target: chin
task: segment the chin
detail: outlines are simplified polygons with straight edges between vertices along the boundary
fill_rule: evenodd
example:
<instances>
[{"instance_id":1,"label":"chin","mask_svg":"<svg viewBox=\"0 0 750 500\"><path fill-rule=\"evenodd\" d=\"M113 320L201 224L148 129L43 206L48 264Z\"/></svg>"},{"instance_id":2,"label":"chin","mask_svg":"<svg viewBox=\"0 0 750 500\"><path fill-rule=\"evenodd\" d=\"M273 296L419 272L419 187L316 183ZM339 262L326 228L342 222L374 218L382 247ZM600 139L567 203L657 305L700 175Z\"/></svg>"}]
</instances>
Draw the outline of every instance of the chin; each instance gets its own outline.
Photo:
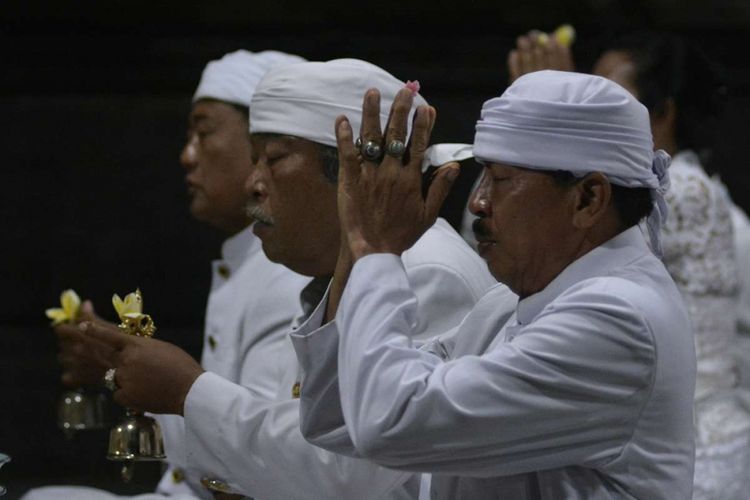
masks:
<instances>
[{"instance_id":1,"label":"chin","mask_svg":"<svg viewBox=\"0 0 750 500\"><path fill-rule=\"evenodd\" d=\"M259 238L261 242L262 249L267 258L271 261L275 263L280 263L276 257L273 247L268 243L267 239Z\"/></svg>"},{"instance_id":2,"label":"chin","mask_svg":"<svg viewBox=\"0 0 750 500\"><path fill-rule=\"evenodd\" d=\"M498 282L508 285L508 281L509 275L508 269L504 267L496 261L488 260L486 262L489 272Z\"/></svg>"},{"instance_id":3,"label":"chin","mask_svg":"<svg viewBox=\"0 0 750 500\"><path fill-rule=\"evenodd\" d=\"M204 202L198 197L194 197L190 204L190 211L192 216L197 220L204 222L208 222L210 219L208 208Z\"/></svg>"}]
</instances>

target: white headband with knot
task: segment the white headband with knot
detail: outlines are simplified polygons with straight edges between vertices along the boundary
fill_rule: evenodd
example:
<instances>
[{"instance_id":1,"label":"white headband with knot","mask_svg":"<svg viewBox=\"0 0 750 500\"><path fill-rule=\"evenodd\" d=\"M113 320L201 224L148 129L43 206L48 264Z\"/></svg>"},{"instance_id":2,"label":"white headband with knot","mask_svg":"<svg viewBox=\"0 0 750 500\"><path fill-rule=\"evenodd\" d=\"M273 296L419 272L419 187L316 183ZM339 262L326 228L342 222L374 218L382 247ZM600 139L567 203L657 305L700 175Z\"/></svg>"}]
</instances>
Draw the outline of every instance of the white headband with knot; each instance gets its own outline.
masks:
<instances>
[{"instance_id":1,"label":"white headband with knot","mask_svg":"<svg viewBox=\"0 0 750 500\"><path fill-rule=\"evenodd\" d=\"M481 162L498 163L538 170L564 170L580 177L592 172L601 172L614 184L632 188L643 187L650 189L654 208L646 221L654 253L661 256L659 233L668 213L664 197L669 185L668 167L671 158L663 151L654 152L648 110L626 90L612 81L592 75L547 70L527 74L519 78L500 97L485 101L476 129L473 154Z\"/></svg>"},{"instance_id":2,"label":"white headband with knot","mask_svg":"<svg viewBox=\"0 0 750 500\"><path fill-rule=\"evenodd\" d=\"M244 50L239 50L225 55L220 59L209 62L203 71L201 79L193 98L193 102L202 99L208 98L245 106L249 106L257 84L268 70L277 66L306 62L302 57L277 51L264 51L255 53Z\"/></svg>"},{"instance_id":3,"label":"white headband with knot","mask_svg":"<svg viewBox=\"0 0 750 500\"><path fill-rule=\"evenodd\" d=\"M324 145L336 147L335 120L340 115L346 115L352 127L354 134L358 135L360 130L363 98L368 89L375 88L379 90L381 98L381 128L386 126L391 106L398 91L405 87L405 83L376 65L358 59L339 59L326 62L311 62L271 69L263 78L256 88L250 108L250 133L274 133L299 137ZM416 106L428 104L418 93L415 98L408 124L410 130L412 118Z\"/></svg>"}]
</instances>

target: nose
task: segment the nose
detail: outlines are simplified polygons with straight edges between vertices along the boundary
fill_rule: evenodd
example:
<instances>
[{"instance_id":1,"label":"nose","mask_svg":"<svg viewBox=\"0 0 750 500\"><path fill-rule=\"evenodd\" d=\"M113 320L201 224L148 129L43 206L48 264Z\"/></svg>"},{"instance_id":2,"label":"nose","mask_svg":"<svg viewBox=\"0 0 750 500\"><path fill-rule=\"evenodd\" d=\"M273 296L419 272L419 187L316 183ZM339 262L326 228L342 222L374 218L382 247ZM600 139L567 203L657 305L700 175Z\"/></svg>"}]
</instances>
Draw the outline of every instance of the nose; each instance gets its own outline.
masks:
<instances>
[{"instance_id":1,"label":"nose","mask_svg":"<svg viewBox=\"0 0 750 500\"><path fill-rule=\"evenodd\" d=\"M254 202L259 203L263 202L268 195L268 191L263 176L263 168L260 164L256 163L252 166L250 174L246 180L244 186L245 192Z\"/></svg>"},{"instance_id":2,"label":"nose","mask_svg":"<svg viewBox=\"0 0 750 500\"><path fill-rule=\"evenodd\" d=\"M188 139L183 148L180 155L180 162L183 167L188 170L194 169L197 165L198 153L196 144L197 140L195 136L191 135Z\"/></svg>"},{"instance_id":3,"label":"nose","mask_svg":"<svg viewBox=\"0 0 750 500\"><path fill-rule=\"evenodd\" d=\"M469 204L469 209L471 213L479 217L486 217L491 215L490 193L491 181L490 177L485 170L483 171L480 181L473 193L471 194Z\"/></svg>"}]
</instances>

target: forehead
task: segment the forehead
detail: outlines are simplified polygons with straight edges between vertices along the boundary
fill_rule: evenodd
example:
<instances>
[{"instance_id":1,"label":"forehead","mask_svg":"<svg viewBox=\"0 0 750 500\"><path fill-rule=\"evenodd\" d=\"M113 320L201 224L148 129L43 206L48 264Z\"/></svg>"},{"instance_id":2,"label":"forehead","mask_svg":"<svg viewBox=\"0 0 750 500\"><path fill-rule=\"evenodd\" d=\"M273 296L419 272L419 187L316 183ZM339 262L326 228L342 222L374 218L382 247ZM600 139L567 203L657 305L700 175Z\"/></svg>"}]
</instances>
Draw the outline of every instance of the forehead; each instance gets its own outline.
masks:
<instances>
[{"instance_id":1,"label":"forehead","mask_svg":"<svg viewBox=\"0 0 750 500\"><path fill-rule=\"evenodd\" d=\"M513 180L512 184L514 191L540 190L554 189L559 191L559 185L555 181L552 175L553 171L541 169L534 169L509 165L501 163L487 163L483 166L494 176Z\"/></svg>"},{"instance_id":2,"label":"forehead","mask_svg":"<svg viewBox=\"0 0 750 500\"><path fill-rule=\"evenodd\" d=\"M253 146L260 152L268 148L277 148L307 154L317 154L317 148L316 143L306 139L294 136L272 133L254 133L250 135Z\"/></svg>"},{"instance_id":3,"label":"forehead","mask_svg":"<svg viewBox=\"0 0 750 500\"><path fill-rule=\"evenodd\" d=\"M495 173L502 173L508 175L517 176L526 175L539 172L531 169L501 163L491 162L487 162L483 164L485 168Z\"/></svg>"},{"instance_id":4,"label":"forehead","mask_svg":"<svg viewBox=\"0 0 750 500\"><path fill-rule=\"evenodd\" d=\"M197 101L192 106L189 116L190 122L196 122L204 120L226 120L232 118L237 119L241 119L245 116L235 105L218 100L205 98Z\"/></svg>"}]
</instances>

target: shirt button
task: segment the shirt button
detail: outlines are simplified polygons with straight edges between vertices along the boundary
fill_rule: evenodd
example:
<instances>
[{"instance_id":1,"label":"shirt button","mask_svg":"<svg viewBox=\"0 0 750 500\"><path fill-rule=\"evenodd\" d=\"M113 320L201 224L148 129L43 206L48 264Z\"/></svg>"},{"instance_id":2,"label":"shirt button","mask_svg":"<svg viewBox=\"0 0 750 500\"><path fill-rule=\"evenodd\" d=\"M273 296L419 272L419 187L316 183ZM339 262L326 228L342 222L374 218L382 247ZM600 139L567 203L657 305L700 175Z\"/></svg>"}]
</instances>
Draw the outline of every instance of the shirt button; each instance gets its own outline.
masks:
<instances>
[{"instance_id":1,"label":"shirt button","mask_svg":"<svg viewBox=\"0 0 750 500\"><path fill-rule=\"evenodd\" d=\"M226 264L222 264L218 266L218 273L222 278L227 279L228 279L231 273L229 268Z\"/></svg>"},{"instance_id":2,"label":"shirt button","mask_svg":"<svg viewBox=\"0 0 750 500\"><path fill-rule=\"evenodd\" d=\"M208 343L212 351L216 349L217 345L217 341L213 335L209 335L208 338Z\"/></svg>"},{"instance_id":3,"label":"shirt button","mask_svg":"<svg viewBox=\"0 0 750 500\"><path fill-rule=\"evenodd\" d=\"M300 382L295 382L293 386L292 387L292 397L295 399L299 399L300 397L301 390L301 386Z\"/></svg>"},{"instance_id":4,"label":"shirt button","mask_svg":"<svg viewBox=\"0 0 750 500\"><path fill-rule=\"evenodd\" d=\"M183 482L185 478L184 471L180 468L175 468L172 472L172 479L175 484L178 484Z\"/></svg>"}]
</instances>

